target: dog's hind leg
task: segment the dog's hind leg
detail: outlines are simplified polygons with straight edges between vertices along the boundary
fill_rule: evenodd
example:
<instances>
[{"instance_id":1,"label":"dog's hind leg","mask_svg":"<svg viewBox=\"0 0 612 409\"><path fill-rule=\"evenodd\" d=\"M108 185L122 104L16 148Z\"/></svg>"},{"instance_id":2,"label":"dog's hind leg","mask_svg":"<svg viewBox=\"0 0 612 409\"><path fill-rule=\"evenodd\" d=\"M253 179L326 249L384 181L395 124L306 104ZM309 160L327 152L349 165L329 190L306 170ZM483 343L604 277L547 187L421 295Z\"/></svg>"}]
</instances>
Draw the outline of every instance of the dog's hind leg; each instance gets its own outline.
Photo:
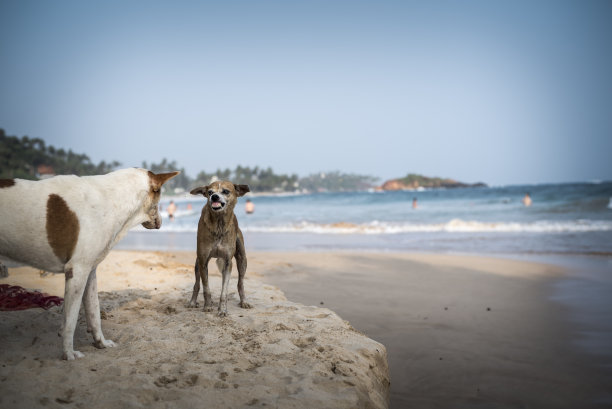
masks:
<instances>
[{"instance_id":1,"label":"dog's hind leg","mask_svg":"<svg viewBox=\"0 0 612 409\"><path fill-rule=\"evenodd\" d=\"M222 287L221 291L220 302L218 310L218 315L222 317L227 315L227 297L232 267L231 259L227 260L226 259L218 258L216 261L219 270L222 274Z\"/></svg>"},{"instance_id":2,"label":"dog's hind leg","mask_svg":"<svg viewBox=\"0 0 612 409\"><path fill-rule=\"evenodd\" d=\"M236 247L236 251L235 255L238 273L238 282L237 286L240 299L240 307L247 309L252 308L252 305L246 301L243 280L246 273L247 265L247 261L245 248L240 236L237 239Z\"/></svg>"},{"instance_id":3,"label":"dog's hind leg","mask_svg":"<svg viewBox=\"0 0 612 409\"><path fill-rule=\"evenodd\" d=\"M89 274L84 293L83 299L88 326L91 330L94 340L94 344L98 349L117 346L112 340L106 340L102 332L101 324L99 298L98 299L97 282L96 269L94 268Z\"/></svg>"},{"instance_id":4,"label":"dog's hind leg","mask_svg":"<svg viewBox=\"0 0 612 409\"><path fill-rule=\"evenodd\" d=\"M66 266L65 271L64 317L62 333L63 339L63 359L72 360L85 356L80 352L73 349L73 338L78 319L79 312L84 292L91 269L75 266Z\"/></svg>"},{"instance_id":5,"label":"dog's hind leg","mask_svg":"<svg viewBox=\"0 0 612 409\"><path fill-rule=\"evenodd\" d=\"M195 308L199 307L199 303L197 301L197 297L199 293L200 287L200 273L197 258L194 266L195 278L195 282L193 287L193 291L191 299L187 305L188 308Z\"/></svg>"}]
</instances>

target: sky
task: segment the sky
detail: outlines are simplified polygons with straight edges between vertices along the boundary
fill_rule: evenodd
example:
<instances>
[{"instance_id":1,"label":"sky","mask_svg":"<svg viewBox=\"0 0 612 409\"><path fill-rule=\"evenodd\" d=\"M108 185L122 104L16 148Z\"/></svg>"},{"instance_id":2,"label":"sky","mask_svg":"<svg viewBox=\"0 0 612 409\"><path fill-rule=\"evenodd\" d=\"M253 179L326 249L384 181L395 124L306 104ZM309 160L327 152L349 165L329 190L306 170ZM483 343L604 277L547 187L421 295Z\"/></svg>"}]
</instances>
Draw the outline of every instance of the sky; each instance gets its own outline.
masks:
<instances>
[{"instance_id":1,"label":"sky","mask_svg":"<svg viewBox=\"0 0 612 409\"><path fill-rule=\"evenodd\" d=\"M272 167L275 172L304 176L321 171L338 171L378 176L382 181L415 173L494 185L612 180L612 1L356 1L107 1L103 2L4 0L0 4L0 123L7 135L37 137L54 146L88 154L93 162L118 160L124 167L139 166L145 161L176 160L192 178L201 170L244 166Z\"/></svg>"}]
</instances>

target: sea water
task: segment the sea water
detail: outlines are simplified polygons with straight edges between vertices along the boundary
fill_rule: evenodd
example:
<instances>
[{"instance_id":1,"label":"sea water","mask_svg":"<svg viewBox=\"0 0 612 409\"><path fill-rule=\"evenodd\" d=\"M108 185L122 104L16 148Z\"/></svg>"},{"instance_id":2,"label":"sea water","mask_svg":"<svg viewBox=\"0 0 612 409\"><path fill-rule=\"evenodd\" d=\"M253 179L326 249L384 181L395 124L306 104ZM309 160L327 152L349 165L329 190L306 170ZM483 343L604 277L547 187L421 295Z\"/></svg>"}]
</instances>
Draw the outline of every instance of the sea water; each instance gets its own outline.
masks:
<instances>
[{"instance_id":1,"label":"sea water","mask_svg":"<svg viewBox=\"0 0 612 409\"><path fill-rule=\"evenodd\" d=\"M248 197L255 205L255 213L247 215L244 210L245 198L240 198L235 210L248 250L335 250L339 249L479 253L529 253L612 254L612 182L553 184L538 185L378 192L350 192L282 195L257 195ZM161 202L163 225L159 231L146 231L140 227L131 232L120 247L129 248L195 249L195 236L201 209L206 203L205 197L185 196L172 198L177 206L176 218L170 221L165 210L171 198L164 198ZM526 207L521 201L526 192L532 197L532 206ZM416 209L412 206L414 198L417 203Z\"/></svg>"}]
</instances>

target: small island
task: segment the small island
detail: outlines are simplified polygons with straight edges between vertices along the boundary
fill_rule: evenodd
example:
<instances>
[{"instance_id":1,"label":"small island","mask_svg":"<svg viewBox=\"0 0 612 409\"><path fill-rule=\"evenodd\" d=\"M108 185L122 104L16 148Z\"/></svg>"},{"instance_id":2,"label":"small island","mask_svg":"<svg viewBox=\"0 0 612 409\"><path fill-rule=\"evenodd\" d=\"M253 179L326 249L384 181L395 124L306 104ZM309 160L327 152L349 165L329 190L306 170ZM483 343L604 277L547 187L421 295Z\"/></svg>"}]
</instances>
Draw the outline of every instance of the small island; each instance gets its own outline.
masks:
<instances>
[{"instance_id":1,"label":"small island","mask_svg":"<svg viewBox=\"0 0 612 409\"><path fill-rule=\"evenodd\" d=\"M415 190L421 188L456 188L479 187L487 187L487 184L481 182L473 184L469 184L457 181L449 178L429 177L417 174L409 174L405 177L396 179L392 179L385 182L379 187L379 190L387 191L404 190Z\"/></svg>"}]
</instances>

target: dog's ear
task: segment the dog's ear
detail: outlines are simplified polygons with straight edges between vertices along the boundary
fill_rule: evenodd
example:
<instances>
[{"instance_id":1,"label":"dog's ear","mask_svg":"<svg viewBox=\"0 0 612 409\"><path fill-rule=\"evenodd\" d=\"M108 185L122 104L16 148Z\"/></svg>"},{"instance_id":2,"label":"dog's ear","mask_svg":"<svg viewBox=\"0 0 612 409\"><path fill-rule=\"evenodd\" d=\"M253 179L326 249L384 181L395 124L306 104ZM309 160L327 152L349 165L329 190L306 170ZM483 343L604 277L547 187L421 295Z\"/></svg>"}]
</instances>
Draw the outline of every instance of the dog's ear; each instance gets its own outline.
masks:
<instances>
[{"instance_id":1,"label":"dog's ear","mask_svg":"<svg viewBox=\"0 0 612 409\"><path fill-rule=\"evenodd\" d=\"M157 189L161 188L162 185L169 180L174 177L181 173L180 172L180 171L158 174L154 174L153 172L149 171L148 172L148 173L150 180L152 186Z\"/></svg>"},{"instance_id":2,"label":"dog's ear","mask_svg":"<svg viewBox=\"0 0 612 409\"><path fill-rule=\"evenodd\" d=\"M250 192L250 189L248 185L236 185L235 183L234 187L236 191L238 196L240 197L244 195L249 192Z\"/></svg>"},{"instance_id":3,"label":"dog's ear","mask_svg":"<svg viewBox=\"0 0 612 409\"><path fill-rule=\"evenodd\" d=\"M198 195L201 194L205 197L208 197L208 194L209 186L201 186L203 187L198 187L190 191L190 194L194 195Z\"/></svg>"}]
</instances>

